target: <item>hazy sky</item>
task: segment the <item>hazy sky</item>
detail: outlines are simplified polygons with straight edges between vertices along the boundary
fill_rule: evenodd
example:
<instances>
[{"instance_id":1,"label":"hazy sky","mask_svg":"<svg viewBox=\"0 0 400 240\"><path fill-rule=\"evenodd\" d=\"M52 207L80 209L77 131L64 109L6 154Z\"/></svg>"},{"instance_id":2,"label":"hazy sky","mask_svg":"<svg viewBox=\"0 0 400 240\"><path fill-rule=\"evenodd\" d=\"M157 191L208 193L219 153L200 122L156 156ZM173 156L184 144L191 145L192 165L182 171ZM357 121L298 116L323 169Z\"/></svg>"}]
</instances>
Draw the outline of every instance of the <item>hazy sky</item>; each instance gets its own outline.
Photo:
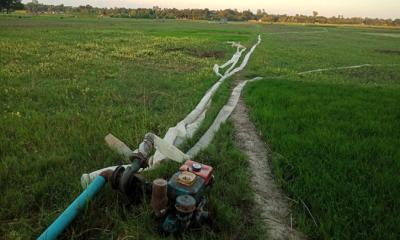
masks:
<instances>
[{"instance_id":1,"label":"hazy sky","mask_svg":"<svg viewBox=\"0 0 400 240\"><path fill-rule=\"evenodd\" d=\"M102 7L127 7L132 8L157 6L161 7L190 8L202 8L217 9L236 8L240 10L246 9L250 9L254 11L257 9L264 9L269 13L276 13L293 15L297 13L311 15L313 10L317 11L323 16L336 16L340 14L346 17L356 16L365 17L396 18L400 18L400 0L301 0L212 0L125 0L39 0L40 3L52 4L57 5L61 3L68 6L76 6L89 4L93 6ZM30 0L23 0L24 3L32 1Z\"/></svg>"}]
</instances>

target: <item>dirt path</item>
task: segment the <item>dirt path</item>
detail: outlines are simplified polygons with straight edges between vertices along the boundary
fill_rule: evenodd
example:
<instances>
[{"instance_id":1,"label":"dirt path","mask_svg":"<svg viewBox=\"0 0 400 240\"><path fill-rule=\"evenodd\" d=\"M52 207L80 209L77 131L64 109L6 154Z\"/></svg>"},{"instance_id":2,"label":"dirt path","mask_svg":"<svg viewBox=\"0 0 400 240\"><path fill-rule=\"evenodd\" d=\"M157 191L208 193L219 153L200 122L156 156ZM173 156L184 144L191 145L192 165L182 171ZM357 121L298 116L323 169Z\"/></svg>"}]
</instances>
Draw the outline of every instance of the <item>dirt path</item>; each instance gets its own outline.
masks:
<instances>
[{"instance_id":1,"label":"dirt path","mask_svg":"<svg viewBox=\"0 0 400 240\"><path fill-rule=\"evenodd\" d=\"M235 136L237 144L245 153L249 158L250 167L253 174L251 179L256 193L256 201L260 210L262 218L265 224L265 228L270 239L306 239L302 234L291 228L291 216L289 206L287 199L276 184L273 178L269 164L269 147L263 142L258 134L254 124L250 121L247 108L242 98L241 97L231 117L235 127Z\"/></svg>"}]
</instances>

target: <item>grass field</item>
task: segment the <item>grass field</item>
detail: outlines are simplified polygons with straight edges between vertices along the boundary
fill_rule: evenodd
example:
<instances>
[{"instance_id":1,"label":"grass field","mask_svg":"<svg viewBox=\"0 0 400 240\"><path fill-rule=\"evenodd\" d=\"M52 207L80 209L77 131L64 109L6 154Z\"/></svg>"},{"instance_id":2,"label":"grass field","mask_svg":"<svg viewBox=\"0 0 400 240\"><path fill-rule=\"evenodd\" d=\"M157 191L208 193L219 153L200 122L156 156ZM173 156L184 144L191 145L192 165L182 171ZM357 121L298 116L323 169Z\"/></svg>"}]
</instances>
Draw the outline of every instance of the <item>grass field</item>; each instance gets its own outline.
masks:
<instances>
[{"instance_id":1,"label":"grass field","mask_svg":"<svg viewBox=\"0 0 400 240\"><path fill-rule=\"evenodd\" d=\"M316 26L237 24L211 24L206 22L79 18L0 16L0 154L0 239L28 239L37 237L75 197L81 190L79 179L82 173L122 162L121 158L106 147L103 138L110 131L134 148L148 131L162 135L190 111L216 79L212 71L213 64L225 62L235 51L223 42L234 40L250 46L259 32L264 39L240 77L264 76L266 81L251 84L244 93L253 119L274 151L274 168L278 179L291 198L308 206L317 222L317 228L301 203L294 205L295 217L300 229L311 237L332 239L395 238L399 233L395 223L399 221L398 183L399 159L399 97L400 67L392 64L400 64L399 38L389 36L400 32L394 29L345 28ZM214 225L191 231L184 238L207 239L263 239L259 217L252 207L254 203L245 156L234 146L232 125L224 125L213 144L196 159L216 167L216 183L210 194L210 206L216 214ZM135 209L124 206L120 197L107 187L62 236L66 239L120 239L131 236L135 239L159 238L147 204ZM227 81L213 99L213 105L200 132L205 130L228 97L233 81ZM295 73L320 68L366 64L380 64L373 67L299 75ZM173 174L179 165L169 163L147 174L150 179Z\"/></svg>"},{"instance_id":2,"label":"grass field","mask_svg":"<svg viewBox=\"0 0 400 240\"><path fill-rule=\"evenodd\" d=\"M275 173L296 203L296 218L309 235L324 239L396 239L400 234L397 224L400 211L398 203L400 182L396 173L400 170L399 156L399 124L400 110L398 106L400 99L399 89L373 88L366 88L354 86L339 86L332 84L322 84L290 81L291 80L274 80L252 85L247 92L247 101L251 108L255 122L273 148ZM318 225L317 229L312 219L303 205L302 201L308 206Z\"/></svg>"},{"instance_id":3,"label":"grass field","mask_svg":"<svg viewBox=\"0 0 400 240\"><path fill-rule=\"evenodd\" d=\"M400 234L398 226L400 210L399 206L399 187L400 153L399 149L400 141L400 43L399 39L377 35L386 32L396 34L400 31L342 28L327 28L326 32L316 33L322 28L275 26L267 26L265 30L263 45L255 55L246 72L247 76L260 75L265 76L265 81L251 84L247 89L245 96L254 122L272 148L273 166L277 179L293 200L295 216L300 228L309 236L320 239L397 239ZM378 66L296 75L299 72L315 69L367 64L380 64ZM363 32L377 32L376 35L364 35ZM310 209L313 219L305 206Z\"/></svg>"},{"instance_id":4,"label":"grass field","mask_svg":"<svg viewBox=\"0 0 400 240\"><path fill-rule=\"evenodd\" d=\"M2 16L0 20L1 90L1 166L0 171L2 196L0 200L1 235L8 239L24 239L36 237L75 197L81 190L79 180L81 174L103 167L121 163L121 158L110 151L104 144L104 137L109 131L134 147L140 142L146 132L151 131L161 135L189 112L216 79L211 69L213 64L226 61L234 51L223 41L234 40L251 43L255 37L246 26L235 31L233 27L176 21L158 22L136 20L106 19L66 19L38 17L23 19ZM212 230L195 234L195 238L229 238L240 235L250 238L257 233L257 227L249 231L247 225L254 225L253 217L243 222L244 211L252 202L252 195L247 176L246 162L243 156L231 150L232 143L229 139L232 130L226 130L226 141L220 141L220 149L198 159L214 165L217 171L222 168L211 197L212 205L218 214L216 223ZM97 198L84 215L74 223L64 237L78 239L134 236L140 238L158 237L147 205L136 211L130 212L120 206L122 201L108 188L103 195ZM157 170L148 177L169 176L179 168L176 164L170 164L163 169ZM222 105L229 93L229 85L225 84L214 101ZM223 188L233 182L234 176L235 186L227 190ZM224 152L228 162L218 161ZM231 161L232 169L224 167ZM235 175L225 176L229 171ZM212 110L211 115L218 111Z\"/></svg>"}]
</instances>

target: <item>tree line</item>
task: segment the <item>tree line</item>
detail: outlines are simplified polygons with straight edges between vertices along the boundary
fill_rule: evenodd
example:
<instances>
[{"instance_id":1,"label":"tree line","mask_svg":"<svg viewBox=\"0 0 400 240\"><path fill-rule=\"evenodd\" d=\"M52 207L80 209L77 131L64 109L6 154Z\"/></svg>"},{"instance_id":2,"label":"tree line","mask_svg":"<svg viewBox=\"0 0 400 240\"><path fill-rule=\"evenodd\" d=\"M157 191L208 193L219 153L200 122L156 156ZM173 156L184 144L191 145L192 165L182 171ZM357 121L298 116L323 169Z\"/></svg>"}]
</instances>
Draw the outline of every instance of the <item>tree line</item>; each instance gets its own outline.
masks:
<instances>
[{"instance_id":1,"label":"tree line","mask_svg":"<svg viewBox=\"0 0 400 240\"><path fill-rule=\"evenodd\" d=\"M24 9L24 4L21 3L21 0L0 0L0 13L3 12L9 13L11 11L16 10L20 10Z\"/></svg>"},{"instance_id":2,"label":"tree line","mask_svg":"<svg viewBox=\"0 0 400 240\"><path fill-rule=\"evenodd\" d=\"M254 13L249 10L240 11L236 9L213 10L207 9L187 9L165 8L156 7L150 8L139 8L135 9L127 8L102 8L94 7L90 5L75 7L60 5L51 5L41 4L36 0L26 4L22 4L19 0L1 0L1 2L14 2L14 4L9 4L8 12L14 6L21 8L32 14L62 14L83 15L102 16L130 18L165 19L185 19L196 20L225 21L256 21L274 23L297 23L320 24L359 24L385 26L400 26L400 19L381 19L377 18L345 17L341 15L330 17L319 16L317 11L313 11L311 15L301 15L299 14L292 16L284 14L270 14L263 10L258 10ZM4 10L6 8L0 7L0 10Z\"/></svg>"}]
</instances>

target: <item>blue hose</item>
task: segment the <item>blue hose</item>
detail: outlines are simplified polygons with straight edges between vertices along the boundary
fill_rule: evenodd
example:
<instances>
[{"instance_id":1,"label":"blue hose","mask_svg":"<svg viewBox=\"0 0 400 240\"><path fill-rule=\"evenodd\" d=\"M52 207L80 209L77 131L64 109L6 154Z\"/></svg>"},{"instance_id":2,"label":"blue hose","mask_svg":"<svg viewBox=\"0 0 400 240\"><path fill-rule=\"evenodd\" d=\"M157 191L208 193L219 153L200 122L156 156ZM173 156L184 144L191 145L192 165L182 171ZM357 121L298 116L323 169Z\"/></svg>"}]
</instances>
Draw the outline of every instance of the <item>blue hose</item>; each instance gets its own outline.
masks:
<instances>
[{"instance_id":1,"label":"blue hose","mask_svg":"<svg viewBox=\"0 0 400 240\"><path fill-rule=\"evenodd\" d=\"M105 178L101 176L97 176L93 182L73 201L70 205L51 225L39 236L38 240L52 240L57 238L57 236L61 234L70 224L79 213L86 205L89 200L95 196L100 189L104 186L106 182Z\"/></svg>"}]
</instances>

